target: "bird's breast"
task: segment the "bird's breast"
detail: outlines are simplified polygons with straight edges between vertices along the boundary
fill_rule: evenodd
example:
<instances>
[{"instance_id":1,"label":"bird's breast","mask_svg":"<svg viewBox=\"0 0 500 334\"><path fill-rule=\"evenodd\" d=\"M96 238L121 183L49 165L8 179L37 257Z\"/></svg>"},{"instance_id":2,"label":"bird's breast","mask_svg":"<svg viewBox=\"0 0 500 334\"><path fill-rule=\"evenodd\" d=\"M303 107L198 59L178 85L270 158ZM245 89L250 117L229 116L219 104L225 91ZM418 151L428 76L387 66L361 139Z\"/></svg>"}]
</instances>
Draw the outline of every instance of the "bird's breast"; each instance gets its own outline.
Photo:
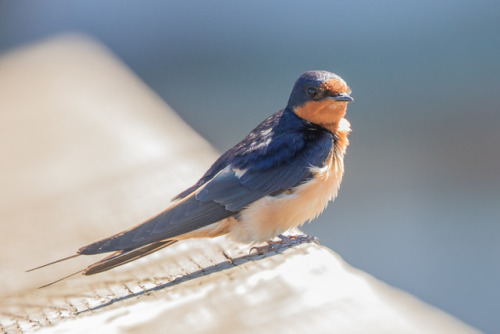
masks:
<instances>
[{"instance_id":1,"label":"bird's breast","mask_svg":"<svg viewBox=\"0 0 500 334\"><path fill-rule=\"evenodd\" d=\"M278 196L267 196L258 200L239 213L238 218L239 224L232 224L229 234L232 238L245 243L262 242L271 239L277 235L313 219L319 215L326 207L329 201L335 198L342 179L344 169L343 158L343 150L334 147L327 159L324 167L311 167L314 177L306 182Z\"/></svg>"}]
</instances>

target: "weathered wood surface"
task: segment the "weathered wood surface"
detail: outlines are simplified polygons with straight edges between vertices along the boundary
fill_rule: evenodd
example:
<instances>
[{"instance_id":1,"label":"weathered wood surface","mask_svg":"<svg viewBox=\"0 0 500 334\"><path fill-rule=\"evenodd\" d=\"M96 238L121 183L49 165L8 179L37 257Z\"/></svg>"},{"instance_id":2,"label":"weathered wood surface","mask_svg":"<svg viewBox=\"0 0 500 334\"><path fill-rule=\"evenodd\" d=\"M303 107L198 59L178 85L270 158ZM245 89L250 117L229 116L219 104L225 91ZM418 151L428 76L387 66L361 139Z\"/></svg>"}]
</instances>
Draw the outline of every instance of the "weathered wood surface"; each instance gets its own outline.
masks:
<instances>
[{"instance_id":1,"label":"weathered wood surface","mask_svg":"<svg viewBox=\"0 0 500 334\"><path fill-rule=\"evenodd\" d=\"M114 333L118 332L139 333L167 332L172 333L276 333L475 333L473 329L444 313L351 267L330 250L315 244L306 244L261 255L248 255L249 248L222 238L179 243L141 260L103 274L89 277L77 276L38 291L36 287L80 269L97 258L82 257L31 273L24 273L26 269L72 253L81 246L135 224L165 208L172 196L195 181L209 165L216 155L212 148L186 125L161 101L103 48L88 40L70 36L27 47L4 55L0 59L0 222L0 332L19 333L37 329L42 333Z\"/></svg>"}]
</instances>

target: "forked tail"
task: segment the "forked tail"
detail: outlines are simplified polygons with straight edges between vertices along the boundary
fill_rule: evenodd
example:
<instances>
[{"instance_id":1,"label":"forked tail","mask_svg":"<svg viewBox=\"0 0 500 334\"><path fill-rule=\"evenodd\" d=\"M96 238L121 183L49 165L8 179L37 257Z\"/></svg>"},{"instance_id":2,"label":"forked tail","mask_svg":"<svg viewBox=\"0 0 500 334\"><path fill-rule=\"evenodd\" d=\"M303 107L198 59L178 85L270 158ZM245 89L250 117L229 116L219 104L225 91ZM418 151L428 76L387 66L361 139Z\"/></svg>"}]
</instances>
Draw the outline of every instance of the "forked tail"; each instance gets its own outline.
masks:
<instances>
[{"instance_id":1,"label":"forked tail","mask_svg":"<svg viewBox=\"0 0 500 334\"><path fill-rule=\"evenodd\" d=\"M152 243L138 248L126 250L122 250L115 252L99 261L90 265L86 268L64 277L39 287L40 288L44 288L80 273L84 275L91 275L103 272L143 257L170 245L176 242L176 240L165 240ZM76 257L80 256L82 254L76 254L39 266L26 271L29 272Z\"/></svg>"}]
</instances>

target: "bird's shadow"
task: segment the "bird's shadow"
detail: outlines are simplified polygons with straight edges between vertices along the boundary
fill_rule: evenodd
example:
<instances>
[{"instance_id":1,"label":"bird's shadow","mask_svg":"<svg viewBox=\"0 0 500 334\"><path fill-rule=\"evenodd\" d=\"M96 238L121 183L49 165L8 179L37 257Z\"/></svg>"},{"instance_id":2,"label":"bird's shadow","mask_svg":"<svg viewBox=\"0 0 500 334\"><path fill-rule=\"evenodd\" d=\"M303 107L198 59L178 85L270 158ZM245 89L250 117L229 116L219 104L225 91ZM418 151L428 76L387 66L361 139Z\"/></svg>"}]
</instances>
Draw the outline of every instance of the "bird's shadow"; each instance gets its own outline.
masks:
<instances>
[{"instance_id":1,"label":"bird's shadow","mask_svg":"<svg viewBox=\"0 0 500 334\"><path fill-rule=\"evenodd\" d=\"M102 304L87 308L84 310L77 311L73 314L77 315L98 310L106 307L112 304L132 298L148 294L192 280L210 274L222 271L252 261L254 261L280 254L288 249L292 248L304 243L316 242L309 240L307 241L299 241L295 243L278 247L270 248L266 251L253 254L252 253L234 258L230 258L226 253L223 253L227 260L176 278L169 282L165 283L149 288L144 289L138 292L132 292L124 296L113 298Z\"/></svg>"}]
</instances>

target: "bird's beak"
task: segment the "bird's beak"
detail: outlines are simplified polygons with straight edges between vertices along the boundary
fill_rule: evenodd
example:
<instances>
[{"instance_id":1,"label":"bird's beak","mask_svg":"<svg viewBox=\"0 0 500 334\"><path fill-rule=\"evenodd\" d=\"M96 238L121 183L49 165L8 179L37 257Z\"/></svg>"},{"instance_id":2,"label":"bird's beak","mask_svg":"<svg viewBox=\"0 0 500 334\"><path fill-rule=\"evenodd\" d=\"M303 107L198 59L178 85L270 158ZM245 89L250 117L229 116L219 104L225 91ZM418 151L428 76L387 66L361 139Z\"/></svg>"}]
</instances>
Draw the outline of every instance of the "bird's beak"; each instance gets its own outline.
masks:
<instances>
[{"instance_id":1,"label":"bird's beak","mask_svg":"<svg viewBox=\"0 0 500 334\"><path fill-rule=\"evenodd\" d=\"M340 95L334 96L331 98L337 101L347 102L351 102L355 100L348 94L346 93L341 93Z\"/></svg>"}]
</instances>

